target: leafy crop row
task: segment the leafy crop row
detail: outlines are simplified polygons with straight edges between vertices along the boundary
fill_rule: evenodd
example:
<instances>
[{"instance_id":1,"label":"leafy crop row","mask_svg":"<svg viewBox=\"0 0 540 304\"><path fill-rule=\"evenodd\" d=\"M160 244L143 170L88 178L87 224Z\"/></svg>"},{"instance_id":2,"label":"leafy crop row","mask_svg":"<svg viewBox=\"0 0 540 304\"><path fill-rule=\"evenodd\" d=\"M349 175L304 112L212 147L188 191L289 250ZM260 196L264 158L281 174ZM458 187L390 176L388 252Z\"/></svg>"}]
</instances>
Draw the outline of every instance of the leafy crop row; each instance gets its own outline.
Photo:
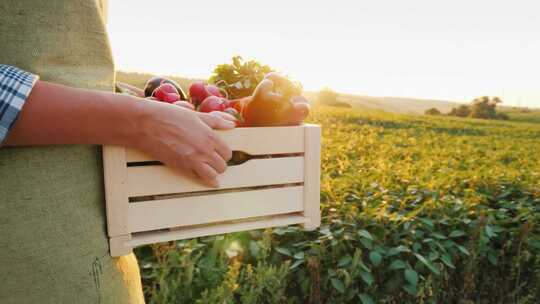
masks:
<instances>
[{"instance_id":1,"label":"leafy crop row","mask_svg":"<svg viewBox=\"0 0 540 304\"><path fill-rule=\"evenodd\" d=\"M315 110L311 121L323 125L322 181L321 185L323 224L317 231L305 232L298 227L287 227L195 239L143 247L137 250L148 303L469 303L536 303L540 296L540 124L485 121L444 117L401 116L321 107Z\"/></svg>"}]
</instances>

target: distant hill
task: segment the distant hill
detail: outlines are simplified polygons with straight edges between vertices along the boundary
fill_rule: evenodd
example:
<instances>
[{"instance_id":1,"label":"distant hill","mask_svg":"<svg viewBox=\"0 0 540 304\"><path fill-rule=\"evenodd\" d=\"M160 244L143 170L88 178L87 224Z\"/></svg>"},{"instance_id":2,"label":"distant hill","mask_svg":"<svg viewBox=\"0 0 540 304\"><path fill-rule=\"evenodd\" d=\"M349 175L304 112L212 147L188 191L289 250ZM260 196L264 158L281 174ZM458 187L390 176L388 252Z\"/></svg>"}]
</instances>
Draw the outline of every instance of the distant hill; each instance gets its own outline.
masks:
<instances>
[{"instance_id":1,"label":"distant hill","mask_svg":"<svg viewBox=\"0 0 540 304\"><path fill-rule=\"evenodd\" d=\"M384 111L388 112L410 114L423 114L427 109L436 108L443 113L447 113L453 108L460 105L460 103L451 101L424 99L413 98L391 97L377 97L348 94L340 94L339 100L350 104L355 108L365 108ZM317 96L317 92L306 92L307 97L311 100L316 100Z\"/></svg>"}]
</instances>

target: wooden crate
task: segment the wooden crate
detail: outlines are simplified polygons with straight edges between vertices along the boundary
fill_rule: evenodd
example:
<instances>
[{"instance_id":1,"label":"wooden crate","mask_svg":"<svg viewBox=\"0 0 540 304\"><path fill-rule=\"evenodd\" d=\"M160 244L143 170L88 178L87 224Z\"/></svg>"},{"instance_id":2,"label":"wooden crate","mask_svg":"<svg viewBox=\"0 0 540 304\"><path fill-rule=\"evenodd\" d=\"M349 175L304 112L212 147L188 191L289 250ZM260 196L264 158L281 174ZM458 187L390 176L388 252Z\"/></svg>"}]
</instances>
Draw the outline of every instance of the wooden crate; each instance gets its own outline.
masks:
<instances>
[{"instance_id":1,"label":"wooden crate","mask_svg":"<svg viewBox=\"0 0 540 304\"><path fill-rule=\"evenodd\" d=\"M306 229L314 229L320 225L320 127L315 124L289 127L239 128L227 131L216 131L219 136L228 143L233 151L241 151L255 156L266 155L238 165L230 166L225 173L219 176L220 189L207 188L154 161L149 157L137 151L116 146L104 146L103 151L107 221L111 256L127 255L134 247L146 244L270 227L300 224Z\"/></svg>"}]
</instances>

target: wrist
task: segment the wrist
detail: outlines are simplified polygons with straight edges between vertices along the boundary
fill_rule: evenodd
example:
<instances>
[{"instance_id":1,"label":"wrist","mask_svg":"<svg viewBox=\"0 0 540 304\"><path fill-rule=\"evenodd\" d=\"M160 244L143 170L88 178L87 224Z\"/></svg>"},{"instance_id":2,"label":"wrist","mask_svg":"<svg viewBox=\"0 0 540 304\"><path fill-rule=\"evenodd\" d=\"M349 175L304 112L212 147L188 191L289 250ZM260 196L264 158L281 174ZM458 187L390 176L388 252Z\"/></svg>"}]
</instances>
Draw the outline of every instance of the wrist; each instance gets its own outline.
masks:
<instances>
[{"instance_id":1,"label":"wrist","mask_svg":"<svg viewBox=\"0 0 540 304\"><path fill-rule=\"evenodd\" d=\"M111 134L108 135L111 142L110 144L136 148L143 138L145 134L143 125L151 118L150 108L146 102L136 97L127 95L113 94L109 94L109 102L112 106L107 108L112 109L111 113L106 114L112 123Z\"/></svg>"}]
</instances>

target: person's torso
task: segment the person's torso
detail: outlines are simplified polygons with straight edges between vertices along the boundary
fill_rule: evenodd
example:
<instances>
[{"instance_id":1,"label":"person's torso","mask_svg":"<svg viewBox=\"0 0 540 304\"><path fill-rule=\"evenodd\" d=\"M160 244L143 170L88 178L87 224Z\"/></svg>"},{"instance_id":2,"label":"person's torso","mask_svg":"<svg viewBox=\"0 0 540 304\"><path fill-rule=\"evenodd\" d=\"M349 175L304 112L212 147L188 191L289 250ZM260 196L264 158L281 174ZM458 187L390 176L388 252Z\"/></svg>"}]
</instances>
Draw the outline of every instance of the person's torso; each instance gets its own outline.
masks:
<instances>
[{"instance_id":1,"label":"person's torso","mask_svg":"<svg viewBox=\"0 0 540 304\"><path fill-rule=\"evenodd\" d=\"M135 297L128 292L130 287L140 288L137 266L132 255L115 260L108 254L103 186L101 151L100 146L48 146L44 147L0 148L0 270L0 303L138 303L142 301L142 293ZM114 83L114 67L104 25L97 0L50 0L30 1L8 0L0 3L0 63L9 64L39 75L42 80L83 88L112 91Z\"/></svg>"}]
</instances>

